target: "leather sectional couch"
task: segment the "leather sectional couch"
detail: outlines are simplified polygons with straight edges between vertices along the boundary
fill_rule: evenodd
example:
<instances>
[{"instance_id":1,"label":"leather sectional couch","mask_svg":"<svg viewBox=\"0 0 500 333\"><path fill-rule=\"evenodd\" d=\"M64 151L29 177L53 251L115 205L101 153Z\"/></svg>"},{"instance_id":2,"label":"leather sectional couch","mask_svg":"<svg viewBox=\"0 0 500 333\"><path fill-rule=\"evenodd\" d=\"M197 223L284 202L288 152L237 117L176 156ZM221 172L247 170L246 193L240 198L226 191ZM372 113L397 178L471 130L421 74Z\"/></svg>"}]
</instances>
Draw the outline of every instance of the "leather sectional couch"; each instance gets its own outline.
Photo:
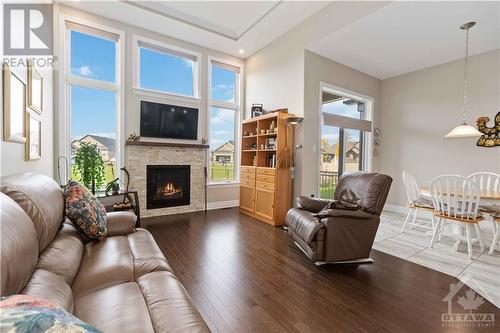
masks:
<instances>
[{"instance_id":1,"label":"leather sectional couch","mask_svg":"<svg viewBox=\"0 0 500 333\"><path fill-rule=\"evenodd\" d=\"M208 332L209 330L200 314L192 304L186 291L178 280L152 236L147 230L134 228L136 219L133 214L124 212L108 213L108 233L105 240L85 243L71 223L64 218L64 199L62 190L54 180L42 175L29 173L1 178L1 235L0 248L1 296L16 294L26 294L47 300L66 309L80 319L105 332Z\"/></svg>"}]
</instances>

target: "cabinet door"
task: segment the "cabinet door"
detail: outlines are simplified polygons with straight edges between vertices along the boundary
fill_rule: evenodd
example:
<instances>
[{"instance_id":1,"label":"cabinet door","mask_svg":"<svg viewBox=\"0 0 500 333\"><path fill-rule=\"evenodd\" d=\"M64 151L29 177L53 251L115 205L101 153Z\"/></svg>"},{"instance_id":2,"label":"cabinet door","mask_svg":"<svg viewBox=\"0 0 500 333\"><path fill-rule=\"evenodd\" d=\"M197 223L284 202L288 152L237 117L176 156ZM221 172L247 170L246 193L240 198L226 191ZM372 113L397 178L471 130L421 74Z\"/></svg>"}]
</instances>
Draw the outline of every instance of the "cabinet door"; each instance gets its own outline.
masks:
<instances>
[{"instance_id":1,"label":"cabinet door","mask_svg":"<svg viewBox=\"0 0 500 333\"><path fill-rule=\"evenodd\" d=\"M260 188L256 188L255 209L255 213L265 218L270 220L274 220L274 191Z\"/></svg>"},{"instance_id":2,"label":"cabinet door","mask_svg":"<svg viewBox=\"0 0 500 333\"><path fill-rule=\"evenodd\" d=\"M254 205L255 201L254 200L255 194L255 190L253 187L241 186L240 187L240 208L246 210L250 212L254 212Z\"/></svg>"}]
</instances>

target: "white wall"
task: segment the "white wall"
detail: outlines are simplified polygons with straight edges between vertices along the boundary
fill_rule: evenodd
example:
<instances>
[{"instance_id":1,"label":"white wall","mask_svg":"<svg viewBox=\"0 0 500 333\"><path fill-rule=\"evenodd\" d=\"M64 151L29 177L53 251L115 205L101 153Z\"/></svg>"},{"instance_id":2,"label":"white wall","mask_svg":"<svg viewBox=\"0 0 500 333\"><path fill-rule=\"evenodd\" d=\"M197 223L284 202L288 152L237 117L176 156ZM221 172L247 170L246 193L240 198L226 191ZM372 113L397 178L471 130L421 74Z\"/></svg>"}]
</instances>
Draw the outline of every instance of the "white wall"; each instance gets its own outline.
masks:
<instances>
[{"instance_id":1,"label":"white wall","mask_svg":"<svg viewBox=\"0 0 500 333\"><path fill-rule=\"evenodd\" d=\"M3 72L0 81L0 93L2 104L0 108L2 116L1 115L0 126L2 132L1 137L0 153L1 159L0 176L26 172L31 171L54 177L54 158L53 135L54 131L53 112L53 83L52 85L53 74L53 70L38 70L43 78L43 113L37 116L41 121L42 130L41 147L42 158L35 160L25 161L25 144L3 141ZM13 68L13 70L26 84L27 80L27 70L24 68Z\"/></svg>"},{"instance_id":2,"label":"white wall","mask_svg":"<svg viewBox=\"0 0 500 333\"><path fill-rule=\"evenodd\" d=\"M140 100L146 100L169 104L183 105L189 107L195 107L200 110L198 138L208 137L207 132L207 104L208 56L226 59L230 61L243 64L243 60L209 49L170 37L166 35L156 33L136 27L131 25L81 11L70 7L59 5L59 11L61 14L117 29L125 33L125 39L124 43L125 49L125 129L124 131L125 139L133 132L140 134ZM199 63L201 88L199 92L199 101L181 101L174 99L167 98L160 94L152 95L143 93L134 89L133 75L134 67L134 61L133 52L134 50L133 39L134 34L163 43L190 50L201 54L201 59ZM217 186L208 188L208 202L219 201L229 201L239 198L239 192L238 187L232 186ZM243 106L245 101L243 93L242 100Z\"/></svg>"},{"instance_id":3,"label":"white wall","mask_svg":"<svg viewBox=\"0 0 500 333\"><path fill-rule=\"evenodd\" d=\"M379 171L391 175L394 179L388 200L389 204L403 205L405 201L401 175L404 170L412 172L421 185L426 185L436 176L443 174L456 174L467 175L473 172L482 171L500 172L500 147L490 148L477 147L475 138L445 139L444 135L461 122L461 115L463 95L463 60L455 61L387 79L382 81L381 92L381 142ZM500 110L500 49L470 57L469 105L468 122L475 125L475 120L480 116L488 116L491 120ZM492 126L493 120L488 124Z\"/></svg>"}]
</instances>

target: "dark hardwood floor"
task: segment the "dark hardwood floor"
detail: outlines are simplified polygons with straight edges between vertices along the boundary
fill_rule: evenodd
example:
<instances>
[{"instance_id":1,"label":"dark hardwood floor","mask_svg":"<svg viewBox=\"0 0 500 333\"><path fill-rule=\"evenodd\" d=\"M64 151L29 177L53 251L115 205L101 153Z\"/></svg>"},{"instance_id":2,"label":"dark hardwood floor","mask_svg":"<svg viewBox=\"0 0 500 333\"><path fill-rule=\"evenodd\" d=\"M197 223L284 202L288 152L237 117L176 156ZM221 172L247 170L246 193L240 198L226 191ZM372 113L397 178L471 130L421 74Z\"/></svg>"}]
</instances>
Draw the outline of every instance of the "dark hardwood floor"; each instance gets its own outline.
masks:
<instances>
[{"instance_id":1,"label":"dark hardwood floor","mask_svg":"<svg viewBox=\"0 0 500 333\"><path fill-rule=\"evenodd\" d=\"M476 328L466 327L458 328L442 327L441 315L448 312L448 305L443 299L449 292L450 284L459 282L456 278L374 250L371 254L376 263L356 266L315 266L293 244L281 228L275 228L238 213L237 208L211 211L176 215L158 218L143 219L143 226L151 231L175 272L191 296L195 304L213 332L267 332L271 331L316 332L499 332L500 322L500 310L486 301L476 312L491 313L496 316L496 328L488 327ZM465 312L454 298L453 313ZM464 286L457 296L463 295L468 288Z\"/></svg>"}]
</instances>

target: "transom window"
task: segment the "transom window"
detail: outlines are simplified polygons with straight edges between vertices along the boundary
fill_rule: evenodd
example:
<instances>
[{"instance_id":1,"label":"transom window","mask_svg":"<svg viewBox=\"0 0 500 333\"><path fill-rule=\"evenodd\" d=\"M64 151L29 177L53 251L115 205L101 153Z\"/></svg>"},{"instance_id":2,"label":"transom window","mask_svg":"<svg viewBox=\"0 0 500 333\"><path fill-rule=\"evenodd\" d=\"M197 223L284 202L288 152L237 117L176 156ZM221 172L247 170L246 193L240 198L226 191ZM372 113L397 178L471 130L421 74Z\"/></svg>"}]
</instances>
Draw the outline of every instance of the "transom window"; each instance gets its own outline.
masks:
<instances>
[{"instance_id":1,"label":"transom window","mask_svg":"<svg viewBox=\"0 0 500 333\"><path fill-rule=\"evenodd\" d=\"M211 60L209 69L210 73L210 104L209 130L210 140L210 151L209 180L212 182L228 182L235 181L237 177L237 159L238 151L237 147L240 112L239 82L240 68L220 61Z\"/></svg>"},{"instance_id":2,"label":"transom window","mask_svg":"<svg viewBox=\"0 0 500 333\"><path fill-rule=\"evenodd\" d=\"M149 43L138 39L137 44L138 67L137 65L137 79L136 86L141 89L170 94L198 98L198 93L197 85L198 79L198 56L182 50L178 50L157 44L151 41Z\"/></svg>"}]
</instances>

